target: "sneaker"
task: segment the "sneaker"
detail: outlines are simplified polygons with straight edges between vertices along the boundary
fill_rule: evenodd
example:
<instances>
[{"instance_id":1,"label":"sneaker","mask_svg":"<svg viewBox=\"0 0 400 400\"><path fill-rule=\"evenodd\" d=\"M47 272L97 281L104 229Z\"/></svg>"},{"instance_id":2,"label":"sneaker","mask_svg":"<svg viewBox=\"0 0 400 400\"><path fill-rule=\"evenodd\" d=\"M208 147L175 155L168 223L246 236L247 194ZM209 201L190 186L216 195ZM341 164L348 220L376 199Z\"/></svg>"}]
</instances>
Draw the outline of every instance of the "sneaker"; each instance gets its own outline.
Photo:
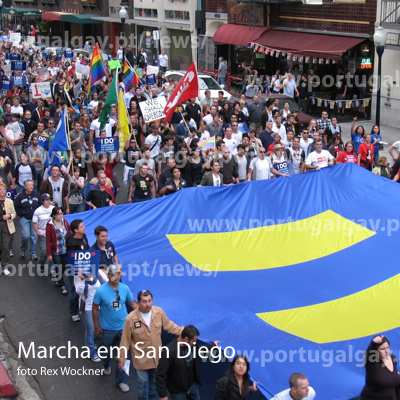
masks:
<instances>
[{"instance_id":1,"label":"sneaker","mask_svg":"<svg viewBox=\"0 0 400 400\"><path fill-rule=\"evenodd\" d=\"M25 258L25 253L26 252L22 251L20 253L21 258Z\"/></svg>"},{"instance_id":2,"label":"sneaker","mask_svg":"<svg viewBox=\"0 0 400 400\"><path fill-rule=\"evenodd\" d=\"M8 269L4 269L3 272L3 274L7 276L10 275L10 271Z\"/></svg>"},{"instance_id":3,"label":"sneaker","mask_svg":"<svg viewBox=\"0 0 400 400\"><path fill-rule=\"evenodd\" d=\"M103 374L106 375L110 375L111 373L111 368L110 366L108 367L103 369Z\"/></svg>"},{"instance_id":4,"label":"sneaker","mask_svg":"<svg viewBox=\"0 0 400 400\"><path fill-rule=\"evenodd\" d=\"M14 257L12 256L14 255L12 250L10 250L9 255L10 257Z\"/></svg>"},{"instance_id":5,"label":"sneaker","mask_svg":"<svg viewBox=\"0 0 400 400\"><path fill-rule=\"evenodd\" d=\"M81 320L79 315L72 315L72 317L71 317L73 322L79 322Z\"/></svg>"},{"instance_id":6,"label":"sneaker","mask_svg":"<svg viewBox=\"0 0 400 400\"><path fill-rule=\"evenodd\" d=\"M101 360L98 356L97 354L92 357L91 358L92 361L95 362L101 362Z\"/></svg>"},{"instance_id":7,"label":"sneaker","mask_svg":"<svg viewBox=\"0 0 400 400\"><path fill-rule=\"evenodd\" d=\"M124 392L128 392L129 390L129 386L125 383L121 383L117 384L117 385L123 393Z\"/></svg>"},{"instance_id":8,"label":"sneaker","mask_svg":"<svg viewBox=\"0 0 400 400\"><path fill-rule=\"evenodd\" d=\"M38 261L38 257L36 255L32 255L30 258L30 260L34 261Z\"/></svg>"}]
</instances>

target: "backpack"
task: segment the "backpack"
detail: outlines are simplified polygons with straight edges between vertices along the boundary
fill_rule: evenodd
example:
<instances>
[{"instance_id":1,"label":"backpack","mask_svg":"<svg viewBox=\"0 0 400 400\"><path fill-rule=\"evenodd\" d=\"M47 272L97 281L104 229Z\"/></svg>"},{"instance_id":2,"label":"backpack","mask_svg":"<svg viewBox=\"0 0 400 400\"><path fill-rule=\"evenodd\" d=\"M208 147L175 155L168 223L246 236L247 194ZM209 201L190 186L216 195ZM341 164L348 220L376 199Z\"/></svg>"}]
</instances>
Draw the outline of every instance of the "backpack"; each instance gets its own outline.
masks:
<instances>
[{"instance_id":1,"label":"backpack","mask_svg":"<svg viewBox=\"0 0 400 400\"><path fill-rule=\"evenodd\" d=\"M143 54L141 53L140 52L138 59L138 63L141 67L142 66L145 64L145 59Z\"/></svg>"}]
</instances>

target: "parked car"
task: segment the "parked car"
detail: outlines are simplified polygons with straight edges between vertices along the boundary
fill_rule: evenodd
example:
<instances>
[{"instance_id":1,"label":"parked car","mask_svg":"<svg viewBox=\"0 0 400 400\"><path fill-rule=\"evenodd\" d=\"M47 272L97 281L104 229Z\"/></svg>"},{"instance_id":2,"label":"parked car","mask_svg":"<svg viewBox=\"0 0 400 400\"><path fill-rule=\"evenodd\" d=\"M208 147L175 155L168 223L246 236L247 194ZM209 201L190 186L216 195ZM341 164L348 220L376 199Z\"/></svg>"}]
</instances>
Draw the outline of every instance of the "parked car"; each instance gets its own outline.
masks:
<instances>
[{"instance_id":1,"label":"parked car","mask_svg":"<svg viewBox=\"0 0 400 400\"><path fill-rule=\"evenodd\" d=\"M218 92L222 90L224 93L224 98L228 100L228 99L232 98L232 95L226 91L217 83L215 79L210 76L206 74L198 74L199 86L199 97L201 98L205 97L204 91L210 90L211 94L211 98L218 98ZM179 82L183 77L187 71L167 71L165 75L166 79L173 79Z\"/></svg>"},{"instance_id":2,"label":"parked car","mask_svg":"<svg viewBox=\"0 0 400 400\"><path fill-rule=\"evenodd\" d=\"M87 49L77 48L79 49L74 49L72 50L75 54L79 55L81 54L91 59L94 49ZM102 50L100 50L101 55L104 61L112 60L112 58L111 54Z\"/></svg>"}]
</instances>

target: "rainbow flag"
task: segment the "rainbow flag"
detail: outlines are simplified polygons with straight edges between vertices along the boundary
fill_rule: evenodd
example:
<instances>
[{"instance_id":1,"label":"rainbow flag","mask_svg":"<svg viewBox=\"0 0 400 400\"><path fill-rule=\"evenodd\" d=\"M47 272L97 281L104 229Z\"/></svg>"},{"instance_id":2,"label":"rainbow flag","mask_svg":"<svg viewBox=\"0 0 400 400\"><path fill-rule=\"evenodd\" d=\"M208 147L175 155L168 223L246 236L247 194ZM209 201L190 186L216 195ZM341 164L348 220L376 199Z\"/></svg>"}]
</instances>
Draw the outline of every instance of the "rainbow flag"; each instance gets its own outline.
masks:
<instances>
[{"instance_id":1,"label":"rainbow flag","mask_svg":"<svg viewBox=\"0 0 400 400\"><path fill-rule=\"evenodd\" d=\"M208 150L208 149L215 150L215 137L212 137L208 139L198 143L197 151Z\"/></svg>"},{"instance_id":2,"label":"rainbow flag","mask_svg":"<svg viewBox=\"0 0 400 400\"><path fill-rule=\"evenodd\" d=\"M134 75L134 84L136 85L140 85L141 81L141 79L140 79L138 74L135 70Z\"/></svg>"},{"instance_id":3,"label":"rainbow flag","mask_svg":"<svg viewBox=\"0 0 400 400\"><path fill-rule=\"evenodd\" d=\"M130 87L135 84L134 72L132 68L126 58L124 58L124 62L123 67L124 78L125 92L128 92Z\"/></svg>"},{"instance_id":4,"label":"rainbow flag","mask_svg":"<svg viewBox=\"0 0 400 400\"><path fill-rule=\"evenodd\" d=\"M103 78L107 76L103 63L103 62L98 46L96 42L92 57L91 62L89 78L89 82L88 86L89 94L90 96L90 87L99 81Z\"/></svg>"}]
</instances>

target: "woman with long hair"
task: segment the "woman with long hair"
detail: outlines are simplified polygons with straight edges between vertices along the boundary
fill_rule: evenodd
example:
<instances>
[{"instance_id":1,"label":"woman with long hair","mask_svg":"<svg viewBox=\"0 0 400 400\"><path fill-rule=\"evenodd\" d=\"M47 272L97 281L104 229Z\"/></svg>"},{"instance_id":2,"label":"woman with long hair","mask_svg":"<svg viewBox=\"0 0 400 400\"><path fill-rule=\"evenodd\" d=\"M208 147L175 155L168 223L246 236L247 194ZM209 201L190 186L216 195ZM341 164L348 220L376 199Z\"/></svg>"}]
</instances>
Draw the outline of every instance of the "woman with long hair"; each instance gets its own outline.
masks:
<instances>
[{"instance_id":1,"label":"woman with long hair","mask_svg":"<svg viewBox=\"0 0 400 400\"><path fill-rule=\"evenodd\" d=\"M236 355L230 365L226 375L217 381L217 389L213 400L243 400L247 399L250 393L257 390L257 382L254 382L250 387L250 379L249 375L250 365L248 359L243 355Z\"/></svg>"},{"instance_id":2,"label":"woman with long hair","mask_svg":"<svg viewBox=\"0 0 400 400\"><path fill-rule=\"evenodd\" d=\"M332 137L332 144L329 148L328 150L332 155L333 157L337 158L338 154L344 150L341 138L341 136L339 133L335 133Z\"/></svg>"},{"instance_id":3,"label":"woman with long hair","mask_svg":"<svg viewBox=\"0 0 400 400\"><path fill-rule=\"evenodd\" d=\"M382 141L382 137L380 132L380 128L378 125L374 125L371 130L371 141L374 146L374 155L373 157L375 166L378 165L379 157L379 150L380 142Z\"/></svg>"},{"instance_id":4,"label":"woman with long hair","mask_svg":"<svg viewBox=\"0 0 400 400\"><path fill-rule=\"evenodd\" d=\"M397 360L390 350L390 342L384 335L379 335L373 338L366 351L365 358L365 364L366 372L365 385L360 396L360 400L397 400L398 398L396 389L400 386L400 375L397 369Z\"/></svg>"},{"instance_id":5,"label":"woman with long hair","mask_svg":"<svg viewBox=\"0 0 400 400\"><path fill-rule=\"evenodd\" d=\"M343 151L342 151L338 154L336 163L338 164L345 163L349 163L347 162L358 164L358 156L355 150L355 146L353 142L349 141L345 143Z\"/></svg>"},{"instance_id":6,"label":"woman with long hair","mask_svg":"<svg viewBox=\"0 0 400 400\"><path fill-rule=\"evenodd\" d=\"M56 286L60 288L62 296L66 296L68 293L66 289L63 277L68 261L67 257L66 240L70 230L69 224L63 217L63 212L61 207L54 207L51 212L51 217L46 226L46 247L47 259L51 265L53 262L52 270L55 278Z\"/></svg>"},{"instance_id":7,"label":"woman with long hair","mask_svg":"<svg viewBox=\"0 0 400 400\"><path fill-rule=\"evenodd\" d=\"M360 125L355 128L355 125L358 118L354 116L353 121L351 127L351 138L355 146L355 150L357 154L358 153L358 149L361 144L364 143L364 139L365 131L364 127Z\"/></svg>"},{"instance_id":8,"label":"woman with long hair","mask_svg":"<svg viewBox=\"0 0 400 400\"><path fill-rule=\"evenodd\" d=\"M89 114L86 112L81 112L79 120L80 126L81 124L81 129L84 133L84 138L87 146L89 147L90 142L89 141L89 134L91 122L90 121Z\"/></svg>"}]
</instances>

